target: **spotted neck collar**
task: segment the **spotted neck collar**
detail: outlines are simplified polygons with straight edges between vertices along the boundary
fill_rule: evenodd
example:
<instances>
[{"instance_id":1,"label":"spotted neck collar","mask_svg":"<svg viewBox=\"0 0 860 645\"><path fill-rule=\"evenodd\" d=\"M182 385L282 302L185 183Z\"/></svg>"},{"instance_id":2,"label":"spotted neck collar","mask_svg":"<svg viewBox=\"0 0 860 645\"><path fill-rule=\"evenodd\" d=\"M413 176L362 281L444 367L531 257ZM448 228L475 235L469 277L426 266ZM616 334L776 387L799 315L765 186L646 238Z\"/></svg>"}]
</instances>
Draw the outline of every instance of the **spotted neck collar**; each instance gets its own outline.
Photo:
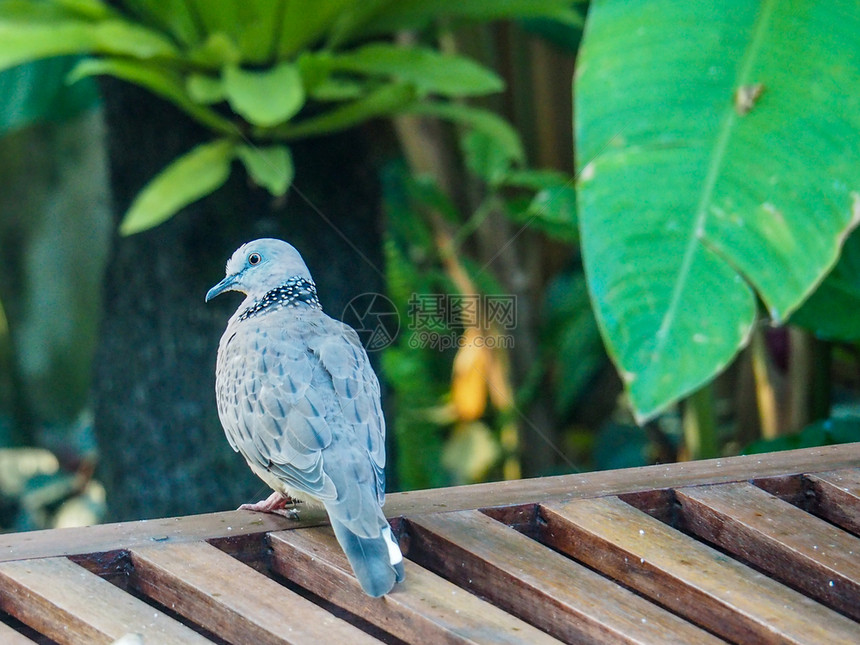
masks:
<instances>
[{"instance_id":1,"label":"spotted neck collar","mask_svg":"<svg viewBox=\"0 0 860 645\"><path fill-rule=\"evenodd\" d=\"M265 295L250 306L239 316L239 320L244 320L267 311L288 307L295 307L304 306L314 309L321 309L315 285L312 281L299 277L289 278L286 283L269 291Z\"/></svg>"}]
</instances>

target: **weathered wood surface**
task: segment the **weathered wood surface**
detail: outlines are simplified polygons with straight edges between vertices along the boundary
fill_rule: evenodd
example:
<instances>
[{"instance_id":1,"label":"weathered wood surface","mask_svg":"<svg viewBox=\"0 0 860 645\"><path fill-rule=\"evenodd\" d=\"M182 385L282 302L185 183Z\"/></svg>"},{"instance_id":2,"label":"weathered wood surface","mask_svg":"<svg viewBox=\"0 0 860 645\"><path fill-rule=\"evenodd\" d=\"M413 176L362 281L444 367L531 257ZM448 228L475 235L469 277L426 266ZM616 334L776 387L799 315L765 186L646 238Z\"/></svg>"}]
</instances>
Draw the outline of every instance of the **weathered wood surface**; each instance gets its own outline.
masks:
<instances>
[{"instance_id":1,"label":"weathered wood surface","mask_svg":"<svg viewBox=\"0 0 860 645\"><path fill-rule=\"evenodd\" d=\"M677 489L676 493L681 505L685 526L697 535L814 597L820 601L860 620L860 539L777 498L745 482Z\"/></svg>"},{"instance_id":2,"label":"weathered wood surface","mask_svg":"<svg viewBox=\"0 0 860 645\"><path fill-rule=\"evenodd\" d=\"M394 592L382 598L370 598L362 593L330 529L316 528L303 531L287 531L270 534L274 554L273 569L281 575L300 584L326 600L355 614L360 615L363 619L408 642L425 643L489 643L516 645L550 645L559 641L439 576L407 560L405 564L406 581L395 588Z\"/></svg>"},{"instance_id":3,"label":"weathered wood surface","mask_svg":"<svg viewBox=\"0 0 860 645\"><path fill-rule=\"evenodd\" d=\"M347 643L354 645L378 643L375 639L290 590L205 542L193 542L134 548L130 554L133 570L130 582L147 595L232 643L255 644Z\"/></svg>"},{"instance_id":4,"label":"weathered wood surface","mask_svg":"<svg viewBox=\"0 0 860 645\"><path fill-rule=\"evenodd\" d=\"M0 643L110 643L126 634L141 634L142 643L354 643L677 643L860 643L860 444L773 454L391 495L386 509L405 554L407 581L381 600L363 595L322 514L303 510L300 521L242 511L63 530L0 536Z\"/></svg>"},{"instance_id":5,"label":"weathered wood surface","mask_svg":"<svg viewBox=\"0 0 860 645\"><path fill-rule=\"evenodd\" d=\"M63 557L4 563L0 567L0 608L29 626L59 643L88 645L109 644L127 634L140 634L145 642L181 645L203 644L212 642L166 615Z\"/></svg>"},{"instance_id":6,"label":"weathered wood surface","mask_svg":"<svg viewBox=\"0 0 860 645\"><path fill-rule=\"evenodd\" d=\"M553 550L538 548L534 541L476 511L463 511L409 518L409 558L417 561L467 590L489 599L499 606L567 642L636 643L662 645L667 642L667 634L673 635L673 642L700 645L724 642Z\"/></svg>"},{"instance_id":7,"label":"weathered wood surface","mask_svg":"<svg viewBox=\"0 0 860 645\"><path fill-rule=\"evenodd\" d=\"M860 468L837 471L811 474L807 477L816 500L816 511L830 521L860 536Z\"/></svg>"},{"instance_id":8,"label":"weathered wood surface","mask_svg":"<svg viewBox=\"0 0 860 645\"><path fill-rule=\"evenodd\" d=\"M666 525L613 496L541 505L546 524L541 532L542 541L585 563L727 639L744 643L780 642L813 645L825 643L846 645L860 643L860 625L789 588Z\"/></svg>"}]
</instances>

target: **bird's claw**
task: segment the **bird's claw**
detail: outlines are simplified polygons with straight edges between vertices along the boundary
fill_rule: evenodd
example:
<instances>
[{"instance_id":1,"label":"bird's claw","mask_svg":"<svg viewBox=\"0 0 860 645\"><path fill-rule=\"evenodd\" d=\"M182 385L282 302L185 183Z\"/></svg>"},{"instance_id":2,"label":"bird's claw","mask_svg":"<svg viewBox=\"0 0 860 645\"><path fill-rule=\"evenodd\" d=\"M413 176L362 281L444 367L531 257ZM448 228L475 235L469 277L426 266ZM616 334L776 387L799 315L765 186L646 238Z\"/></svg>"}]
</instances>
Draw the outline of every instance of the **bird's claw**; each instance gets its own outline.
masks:
<instances>
[{"instance_id":1,"label":"bird's claw","mask_svg":"<svg viewBox=\"0 0 860 645\"><path fill-rule=\"evenodd\" d=\"M280 509L273 511L273 512L291 520L296 520L296 521L300 519L300 514L298 509L294 507Z\"/></svg>"}]
</instances>

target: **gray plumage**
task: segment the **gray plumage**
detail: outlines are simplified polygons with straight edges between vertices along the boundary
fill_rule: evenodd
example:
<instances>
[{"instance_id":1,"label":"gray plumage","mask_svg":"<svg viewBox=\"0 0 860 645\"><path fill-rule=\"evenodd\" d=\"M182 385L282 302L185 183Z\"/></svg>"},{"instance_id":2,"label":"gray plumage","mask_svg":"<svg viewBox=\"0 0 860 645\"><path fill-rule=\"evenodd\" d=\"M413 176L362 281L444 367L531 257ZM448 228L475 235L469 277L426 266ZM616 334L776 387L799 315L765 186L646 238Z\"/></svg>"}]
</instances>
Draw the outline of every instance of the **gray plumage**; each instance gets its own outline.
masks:
<instances>
[{"instance_id":1,"label":"gray plumage","mask_svg":"<svg viewBox=\"0 0 860 645\"><path fill-rule=\"evenodd\" d=\"M403 578L402 557L381 509L384 499L385 433L378 381L355 330L323 313L310 273L297 250L283 241L263 238L239 247L227 264L225 279L207 293L206 301L227 290L245 292L246 297L229 321L218 348L216 383L218 413L230 445L244 456L252 470L276 492L269 500L245 507L269 512L283 508L284 496L325 507L336 535L363 589L371 596L382 596Z\"/></svg>"}]
</instances>

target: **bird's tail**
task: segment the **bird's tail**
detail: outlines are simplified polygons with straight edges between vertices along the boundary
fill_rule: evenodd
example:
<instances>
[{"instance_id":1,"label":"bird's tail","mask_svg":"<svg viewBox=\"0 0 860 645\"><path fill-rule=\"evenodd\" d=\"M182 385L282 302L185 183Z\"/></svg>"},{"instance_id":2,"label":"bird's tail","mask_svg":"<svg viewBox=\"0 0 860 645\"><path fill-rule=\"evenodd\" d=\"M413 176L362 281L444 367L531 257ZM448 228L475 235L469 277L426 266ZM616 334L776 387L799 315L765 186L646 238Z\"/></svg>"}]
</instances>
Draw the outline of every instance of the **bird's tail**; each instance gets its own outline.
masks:
<instances>
[{"instance_id":1,"label":"bird's tail","mask_svg":"<svg viewBox=\"0 0 860 645\"><path fill-rule=\"evenodd\" d=\"M363 590L370 596L378 597L390 592L395 583L404 580L404 570L401 552L391 533L389 526L385 525L377 537L361 537L352 532L345 524L334 518L330 518L337 539L346 555Z\"/></svg>"}]
</instances>

